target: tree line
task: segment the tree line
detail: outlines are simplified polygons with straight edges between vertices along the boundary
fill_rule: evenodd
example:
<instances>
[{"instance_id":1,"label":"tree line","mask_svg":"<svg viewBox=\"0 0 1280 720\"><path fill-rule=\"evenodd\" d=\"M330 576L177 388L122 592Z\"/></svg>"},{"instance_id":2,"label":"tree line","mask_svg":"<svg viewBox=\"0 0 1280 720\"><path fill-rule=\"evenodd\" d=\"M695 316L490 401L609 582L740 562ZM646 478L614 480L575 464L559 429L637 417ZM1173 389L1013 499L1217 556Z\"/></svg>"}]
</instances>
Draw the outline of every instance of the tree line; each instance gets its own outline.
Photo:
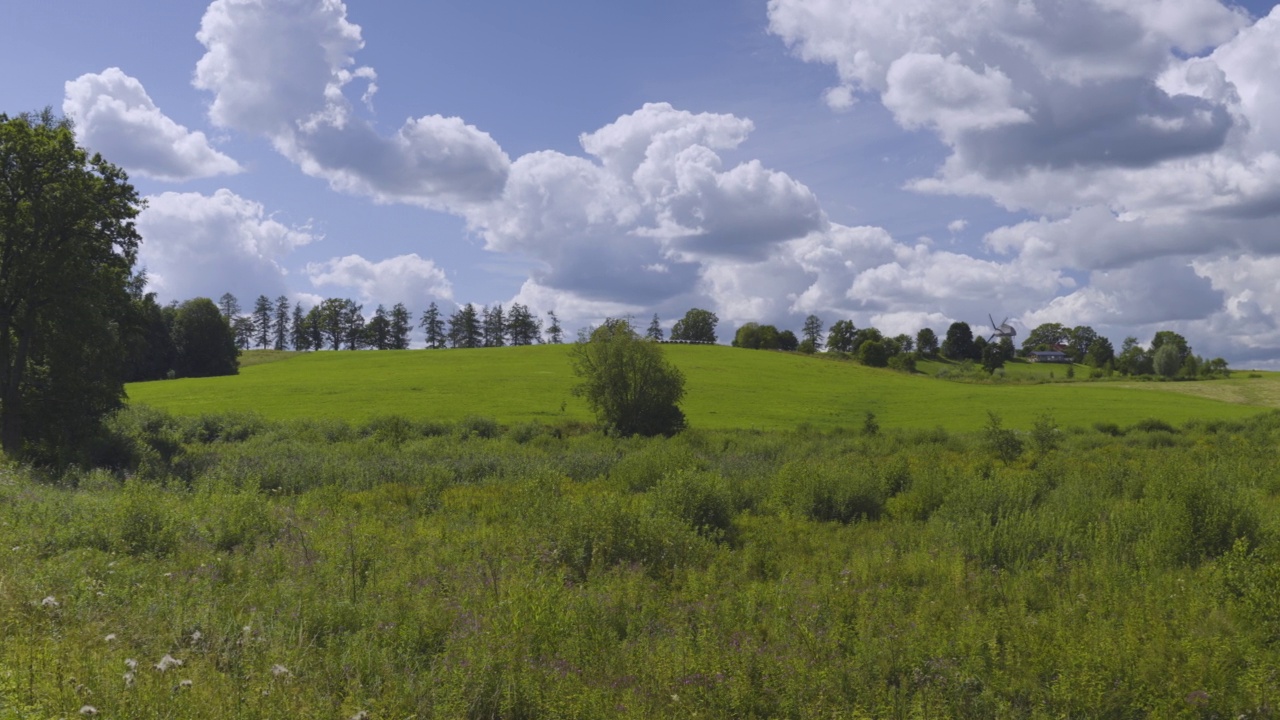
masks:
<instances>
[{"instance_id":1,"label":"tree line","mask_svg":"<svg viewBox=\"0 0 1280 720\"><path fill-rule=\"evenodd\" d=\"M734 335L733 346L754 349L793 350L806 353L825 351L849 356L865 365L914 371L918 359L944 359L978 364L990 374L1017 357L1027 357L1035 351L1059 350L1073 363L1091 367L1097 375L1157 376L1169 379L1196 379L1229 376L1228 362L1220 357L1209 359L1196 355L1185 337L1173 331L1159 330L1145 348L1136 337L1126 337L1118 354L1111 341L1086 325L1070 327L1057 323L1044 323L1032 330L1017 349L1009 336L991 340L975 333L970 325L962 321L951 323L941 341L932 328L921 328L914 337L907 334L887 337L875 327L857 328L851 320L839 320L826 329L820 317L811 314L805 319L799 338L789 330L752 322L743 324Z\"/></svg>"}]
</instances>

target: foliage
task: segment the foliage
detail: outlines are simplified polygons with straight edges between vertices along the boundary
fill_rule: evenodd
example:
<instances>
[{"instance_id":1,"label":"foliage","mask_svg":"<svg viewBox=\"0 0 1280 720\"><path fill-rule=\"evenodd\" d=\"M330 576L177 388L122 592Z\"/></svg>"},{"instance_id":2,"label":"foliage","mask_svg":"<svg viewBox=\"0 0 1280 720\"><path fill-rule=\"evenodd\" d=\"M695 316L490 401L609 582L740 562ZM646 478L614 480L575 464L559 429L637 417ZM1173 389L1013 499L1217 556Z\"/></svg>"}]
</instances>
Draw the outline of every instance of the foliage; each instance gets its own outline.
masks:
<instances>
[{"instance_id":1,"label":"foliage","mask_svg":"<svg viewBox=\"0 0 1280 720\"><path fill-rule=\"evenodd\" d=\"M815 352L822 349L822 344L823 324L821 319L815 315L811 314L806 317L804 322L801 334L803 341L808 341Z\"/></svg>"},{"instance_id":2,"label":"foliage","mask_svg":"<svg viewBox=\"0 0 1280 720\"><path fill-rule=\"evenodd\" d=\"M986 444L992 455L1007 465L1018 459L1021 455L1024 449L1022 440L1015 431L1004 427L1002 419L994 412L988 410L988 421L984 429L984 436Z\"/></svg>"},{"instance_id":3,"label":"foliage","mask_svg":"<svg viewBox=\"0 0 1280 720\"><path fill-rule=\"evenodd\" d=\"M609 438L596 433L474 436L386 417L364 427L317 420L271 423L242 416L170 417L133 408L111 422L138 453L166 450L168 461L128 475L98 468L47 476L8 466L0 477L0 546L6 550L0 604L0 717L71 717L89 703L104 717L745 717L1269 717L1275 711L1280 571L1274 448L1280 437L1280 414L1230 424L1186 426L1167 445L1151 446L1140 429L1117 437L1086 430L1063 432L1053 455L993 464L984 434L882 431L875 435L797 431L688 432L672 438Z\"/></svg>"},{"instance_id":4,"label":"foliage","mask_svg":"<svg viewBox=\"0 0 1280 720\"><path fill-rule=\"evenodd\" d=\"M917 350L922 356L929 358L935 357L939 351L939 342L935 333L931 328L922 328L917 334L916 342Z\"/></svg>"},{"instance_id":5,"label":"foliage","mask_svg":"<svg viewBox=\"0 0 1280 720\"><path fill-rule=\"evenodd\" d=\"M954 360L977 359L974 355L974 338L970 326L964 322L955 322L949 326L946 337L941 346L941 354L948 359Z\"/></svg>"},{"instance_id":6,"label":"foliage","mask_svg":"<svg viewBox=\"0 0 1280 720\"><path fill-rule=\"evenodd\" d=\"M852 353L856 328L850 320L839 320L832 324L827 334L826 343L829 350L847 353Z\"/></svg>"},{"instance_id":7,"label":"foliage","mask_svg":"<svg viewBox=\"0 0 1280 720\"><path fill-rule=\"evenodd\" d=\"M10 457L30 453L49 459L69 453L95 433L103 416L120 405L123 395L124 350L120 330L129 324L131 313L130 281L140 239L133 223L143 204L123 170L77 146L71 123L47 109L40 114L0 115L0 445Z\"/></svg>"},{"instance_id":8,"label":"foliage","mask_svg":"<svg viewBox=\"0 0 1280 720\"><path fill-rule=\"evenodd\" d=\"M672 329L670 339L674 341L714 343L718 340L715 331L719 319L712 311L696 308L688 310L685 316L676 322Z\"/></svg>"},{"instance_id":9,"label":"foliage","mask_svg":"<svg viewBox=\"0 0 1280 720\"><path fill-rule=\"evenodd\" d=\"M173 322L173 338L176 354L175 368L179 377L196 378L237 374L238 368L238 351L231 329L217 307L208 298L194 298L177 307Z\"/></svg>"},{"instance_id":10,"label":"foliage","mask_svg":"<svg viewBox=\"0 0 1280 720\"><path fill-rule=\"evenodd\" d=\"M1177 347L1172 344L1167 344L1154 351L1152 361L1153 367L1156 373L1165 378L1173 378L1180 372L1183 366L1183 359Z\"/></svg>"},{"instance_id":11,"label":"foliage","mask_svg":"<svg viewBox=\"0 0 1280 720\"><path fill-rule=\"evenodd\" d=\"M778 329L771 325L760 325L754 322L748 322L738 329L731 345L739 348L774 350L779 349L780 342Z\"/></svg>"},{"instance_id":12,"label":"foliage","mask_svg":"<svg viewBox=\"0 0 1280 720\"><path fill-rule=\"evenodd\" d=\"M664 359L660 344L638 337L627 320L609 319L591 333L589 340L575 345L568 356L574 373L581 381L573 392L584 398L601 423L611 432L621 436L642 435L671 435L685 428L685 417L678 404L684 395L684 375Z\"/></svg>"},{"instance_id":13,"label":"foliage","mask_svg":"<svg viewBox=\"0 0 1280 720\"><path fill-rule=\"evenodd\" d=\"M877 340L870 340L860 344L857 353L859 362L868 367L879 368L888 367L889 353L884 342Z\"/></svg>"}]
</instances>

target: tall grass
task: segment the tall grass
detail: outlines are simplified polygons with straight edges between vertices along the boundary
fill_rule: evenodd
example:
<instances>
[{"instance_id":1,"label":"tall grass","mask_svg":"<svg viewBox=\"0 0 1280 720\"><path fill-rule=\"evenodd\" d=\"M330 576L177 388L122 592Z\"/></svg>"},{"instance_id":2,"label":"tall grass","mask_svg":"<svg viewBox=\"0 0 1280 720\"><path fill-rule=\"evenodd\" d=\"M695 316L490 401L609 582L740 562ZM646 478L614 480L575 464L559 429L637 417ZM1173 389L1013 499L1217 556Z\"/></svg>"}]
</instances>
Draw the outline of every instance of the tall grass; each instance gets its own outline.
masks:
<instances>
[{"instance_id":1,"label":"tall grass","mask_svg":"<svg viewBox=\"0 0 1280 720\"><path fill-rule=\"evenodd\" d=\"M966 433L883 429L874 434L814 430L692 432L669 439L612 439L566 426L524 425L505 429L480 417L450 425L383 416L356 426L333 421L270 422L244 415L179 418L137 408L117 416L102 467L49 476L10 465L0 475L0 717L75 717L87 705L104 717L263 718L326 717L518 718L591 717L1271 717L1280 711L1280 621L1276 620L1279 476L1273 462L1280 414L1233 423L1131 424L1112 433L1072 428L1003 456L979 423Z\"/></svg>"}]
</instances>

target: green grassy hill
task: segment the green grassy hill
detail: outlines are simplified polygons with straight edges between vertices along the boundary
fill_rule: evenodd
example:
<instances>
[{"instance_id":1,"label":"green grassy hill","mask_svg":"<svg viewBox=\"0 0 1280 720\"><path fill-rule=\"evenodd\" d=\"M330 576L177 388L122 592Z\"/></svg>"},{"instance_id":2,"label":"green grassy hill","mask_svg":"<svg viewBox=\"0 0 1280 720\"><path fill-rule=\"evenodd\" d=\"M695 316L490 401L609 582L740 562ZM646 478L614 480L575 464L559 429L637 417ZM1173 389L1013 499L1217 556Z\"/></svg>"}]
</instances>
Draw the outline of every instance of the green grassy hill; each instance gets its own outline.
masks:
<instances>
[{"instance_id":1,"label":"green grassy hill","mask_svg":"<svg viewBox=\"0 0 1280 720\"><path fill-rule=\"evenodd\" d=\"M687 397L683 406L692 426L707 428L776 429L808 423L821 428L860 427L868 410L886 427L973 429L982 426L991 410L1013 427L1028 427L1035 417L1048 412L1062 425L1088 425L1101 421L1123 425L1154 416L1176 424L1193 418L1237 419L1280 404L1280 378L1275 375L1194 383L1132 383L966 384L863 367L855 363L718 346L669 346L665 346L667 357L687 375ZM469 415L486 415L505 423L591 419L584 402L570 394L574 381L566 355L569 346L537 346L471 350L290 353L245 353L239 376L129 384L129 400L182 414L251 410L271 419L327 417L357 421L388 414L453 421Z\"/></svg>"}]
</instances>

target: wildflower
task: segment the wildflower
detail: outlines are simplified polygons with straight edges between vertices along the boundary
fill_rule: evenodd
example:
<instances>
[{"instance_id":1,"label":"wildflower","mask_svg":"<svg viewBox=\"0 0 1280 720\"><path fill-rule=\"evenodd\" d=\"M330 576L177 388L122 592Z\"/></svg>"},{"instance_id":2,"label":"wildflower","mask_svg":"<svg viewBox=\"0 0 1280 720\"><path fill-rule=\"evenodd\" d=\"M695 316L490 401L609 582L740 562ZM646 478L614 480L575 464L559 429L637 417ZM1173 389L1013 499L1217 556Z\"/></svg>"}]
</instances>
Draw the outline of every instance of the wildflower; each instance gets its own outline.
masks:
<instances>
[{"instance_id":1,"label":"wildflower","mask_svg":"<svg viewBox=\"0 0 1280 720\"><path fill-rule=\"evenodd\" d=\"M364 710L360 710L352 716L351 716L350 720L367 720L370 716L368 712Z\"/></svg>"},{"instance_id":2,"label":"wildflower","mask_svg":"<svg viewBox=\"0 0 1280 720\"><path fill-rule=\"evenodd\" d=\"M134 684L135 678L135 672L129 671L123 674L123 679L126 687L130 687Z\"/></svg>"},{"instance_id":3,"label":"wildflower","mask_svg":"<svg viewBox=\"0 0 1280 720\"><path fill-rule=\"evenodd\" d=\"M184 679L180 681L178 687L182 690L187 690L191 688L194 682L190 679Z\"/></svg>"},{"instance_id":4,"label":"wildflower","mask_svg":"<svg viewBox=\"0 0 1280 720\"><path fill-rule=\"evenodd\" d=\"M116 634L112 633L105 636L104 640L109 643L114 642L117 638Z\"/></svg>"},{"instance_id":5,"label":"wildflower","mask_svg":"<svg viewBox=\"0 0 1280 720\"><path fill-rule=\"evenodd\" d=\"M87 716L93 716L98 714L98 710L94 706L88 705L84 705L79 709L79 714Z\"/></svg>"},{"instance_id":6,"label":"wildflower","mask_svg":"<svg viewBox=\"0 0 1280 720\"><path fill-rule=\"evenodd\" d=\"M136 660L131 658L127 658L124 663L129 670L136 670L138 664Z\"/></svg>"},{"instance_id":7,"label":"wildflower","mask_svg":"<svg viewBox=\"0 0 1280 720\"><path fill-rule=\"evenodd\" d=\"M202 639L203 635L199 630L192 631L191 638L192 642L198 642Z\"/></svg>"},{"instance_id":8,"label":"wildflower","mask_svg":"<svg viewBox=\"0 0 1280 720\"><path fill-rule=\"evenodd\" d=\"M291 673L286 667L280 664L274 664L271 668L271 672L274 676L279 677L289 676Z\"/></svg>"},{"instance_id":9,"label":"wildflower","mask_svg":"<svg viewBox=\"0 0 1280 720\"><path fill-rule=\"evenodd\" d=\"M168 654L167 654L154 666L157 671L164 672L173 667L183 666L183 661L175 658Z\"/></svg>"},{"instance_id":10,"label":"wildflower","mask_svg":"<svg viewBox=\"0 0 1280 720\"><path fill-rule=\"evenodd\" d=\"M42 607L51 608L56 608L60 606L60 603L52 595L46 597L42 599L41 603L40 603Z\"/></svg>"}]
</instances>

